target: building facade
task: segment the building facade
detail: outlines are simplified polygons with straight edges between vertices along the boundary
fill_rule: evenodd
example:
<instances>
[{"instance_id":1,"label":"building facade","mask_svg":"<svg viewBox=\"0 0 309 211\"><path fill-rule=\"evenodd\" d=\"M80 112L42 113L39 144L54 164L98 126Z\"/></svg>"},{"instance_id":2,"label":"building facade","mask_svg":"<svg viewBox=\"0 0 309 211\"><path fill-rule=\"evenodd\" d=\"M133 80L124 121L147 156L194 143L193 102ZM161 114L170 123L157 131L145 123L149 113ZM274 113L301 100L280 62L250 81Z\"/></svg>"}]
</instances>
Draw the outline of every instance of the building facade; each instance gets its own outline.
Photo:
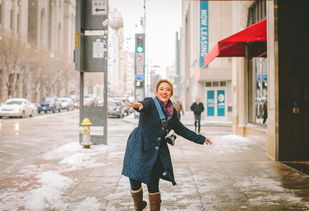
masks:
<instances>
[{"instance_id":1,"label":"building facade","mask_svg":"<svg viewBox=\"0 0 309 211\"><path fill-rule=\"evenodd\" d=\"M219 39L227 35L231 30L231 21L228 17L232 14L232 9L229 3L218 1L183 1L182 8L182 25L180 35L181 50L180 57L181 93L181 99L183 99L185 108L189 109L190 105L199 97L204 104L206 109L203 116L209 120L231 120L232 116L232 94L231 90L232 82L231 59L221 58L207 66L202 65L201 56L201 33L202 22L201 18L202 4L206 3L206 16L207 31L204 32L207 34L207 42L206 46L209 47Z\"/></svg>"},{"instance_id":2,"label":"building facade","mask_svg":"<svg viewBox=\"0 0 309 211\"><path fill-rule=\"evenodd\" d=\"M109 13L109 55L108 66L109 71L108 78L110 89L110 95L117 96L123 96L125 92L125 86L126 88L125 79L125 72L124 68L125 68L123 55L124 49L123 45L124 39L123 24L123 20L122 16L119 11L115 10L116 9L111 9Z\"/></svg>"},{"instance_id":3,"label":"building facade","mask_svg":"<svg viewBox=\"0 0 309 211\"><path fill-rule=\"evenodd\" d=\"M306 80L309 76L308 67L307 50L309 46L307 39L309 33L304 26L303 21L308 19L309 14L306 10L306 1L301 0L296 3L288 0L269 0L267 1L229 1L221 2L220 10L228 6L229 11L224 12L216 27L226 30L226 36L218 37L213 44L210 36L213 32L211 28L211 20L209 28L210 49L204 58L209 68L216 63L226 64L231 73L232 122L233 132L238 135L249 137L263 148L268 156L275 160L286 161L309 160L309 141L308 137L309 117L309 84ZM184 31L184 41L181 45L189 46L197 42L196 33L193 29ZM213 2L209 2L209 20L214 18L212 14L220 16L218 10L211 11ZM195 19L189 15L184 15L184 22L192 26ZM188 60L188 52L183 53L184 60ZM187 8L187 14L196 13ZM190 68L190 60L188 64L185 63L186 67ZM225 57L226 61L220 61L221 57ZM202 71L207 73L207 68ZM194 1L188 4L196 4ZM187 7L198 7L193 5Z\"/></svg>"},{"instance_id":4,"label":"building facade","mask_svg":"<svg viewBox=\"0 0 309 211\"><path fill-rule=\"evenodd\" d=\"M2 45L0 64L1 75L0 90L1 102L10 97L24 97L36 102L43 96L53 95L60 96L67 95L77 90L78 86L78 76L74 68L73 61L75 22L75 1L65 0L13 0L3 1L0 1L0 45ZM9 48L10 55L5 55Z\"/></svg>"}]
</instances>

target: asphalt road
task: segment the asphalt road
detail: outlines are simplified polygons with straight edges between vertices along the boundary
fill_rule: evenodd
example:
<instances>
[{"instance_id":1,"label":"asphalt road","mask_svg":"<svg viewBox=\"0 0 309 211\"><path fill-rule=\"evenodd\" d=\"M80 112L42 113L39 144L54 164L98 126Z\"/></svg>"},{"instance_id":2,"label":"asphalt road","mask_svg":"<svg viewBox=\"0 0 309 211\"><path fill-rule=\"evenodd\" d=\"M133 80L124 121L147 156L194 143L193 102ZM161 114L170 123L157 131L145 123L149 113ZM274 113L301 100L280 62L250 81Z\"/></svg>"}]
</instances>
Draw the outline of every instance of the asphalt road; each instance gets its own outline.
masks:
<instances>
[{"instance_id":1,"label":"asphalt road","mask_svg":"<svg viewBox=\"0 0 309 211\"><path fill-rule=\"evenodd\" d=\"M79 110L74 110L74 111L51 114L43 114L30 118L21 119L19 118L10 118L0 119L0 177L5 176L15 171L35 159L42 154L53 149L65 144L76 141L77 143L79 140ZM124 123L122 119L111 118L108 119L109 129L109 134L118 133L121 128L134 127L128 123Z\"/></svg>"}]
</instances>

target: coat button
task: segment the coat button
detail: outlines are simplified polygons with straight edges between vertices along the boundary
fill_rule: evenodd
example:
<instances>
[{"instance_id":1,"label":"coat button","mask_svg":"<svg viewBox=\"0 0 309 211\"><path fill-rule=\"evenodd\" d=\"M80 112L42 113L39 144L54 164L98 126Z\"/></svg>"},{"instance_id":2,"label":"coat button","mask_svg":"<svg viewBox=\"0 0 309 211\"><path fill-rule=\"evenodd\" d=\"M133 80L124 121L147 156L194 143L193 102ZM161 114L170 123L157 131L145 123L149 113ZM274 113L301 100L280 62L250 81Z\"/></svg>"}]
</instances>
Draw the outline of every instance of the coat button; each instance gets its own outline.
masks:
<instances>
[{"instance_id":1,"label":"coat button","mask_svg":"<svg viewBox=\"0 0 309 211\"><path fill-rule=\"evenodd\" d=\"M161 137L158 137L157 140L160 141L161 139Z\"/></svg>"},{"instance_id":2,"label":"coat button","mask_svg":"<svg viewBox=\"0 0 309 211\"><path fill-rule=\"evenodd\" d=\"M157 150L159 150L159 147L157 146L154 148Z\"/></svg>"}]
</instances>

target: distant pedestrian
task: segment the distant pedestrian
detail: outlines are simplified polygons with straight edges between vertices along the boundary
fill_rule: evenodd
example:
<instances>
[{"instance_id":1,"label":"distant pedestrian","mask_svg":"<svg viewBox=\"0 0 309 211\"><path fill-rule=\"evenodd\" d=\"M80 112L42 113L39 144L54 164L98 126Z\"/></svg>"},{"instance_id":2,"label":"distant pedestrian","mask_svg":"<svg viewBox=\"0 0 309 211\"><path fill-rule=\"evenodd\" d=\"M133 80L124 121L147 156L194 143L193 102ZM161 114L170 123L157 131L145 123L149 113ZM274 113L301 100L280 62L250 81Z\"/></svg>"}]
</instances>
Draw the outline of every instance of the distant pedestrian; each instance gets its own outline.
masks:
<instances>
[{"instance_id":1,"label":"distant pedestrian","mask_svg":"<svg viewBox=\"0 0 309 211\"><path fill-rule=\"evenodd\" d=\"M267 100L265 100L263 104L263 114L262 119L263 117L263 124L265 124L268 117L268 111Z\"/></svg>"},{"instance_id":2,"label":"distant pedestrian","mask_svg":"<svg viewBox=\"0 0 309 211\"><path fill-rule=\"evenodd\" d=\"M183 105L182 104L178 97L179 96L174 96L174 99L173 104L175 109L176 109L178 118L180 121L181 117L181 113L184 115Z\"/></svg>"},{"instance_id":3,"label":"distant pedestrian","mask_svg":"<svg viewBox=\"0 0 309 211\"><path fill-rule=\"evenodd\" d=\"M174 130L175 133L189 140L198 144L212 144L211 140L195 133L184 126L179 120L175 109L170 99L173 94L173 85L167 80L160 80L156 86L156 98L145 98L142 102L127 103L128 107L133 107L136 111L140 112L138 127L133 130L128 139L124 158L122 174L130 178L131 193L134 203L135 210L139 211L144 209L147 204L143 199L142 183L146 184L148 189L149 195L150 211L159 211L161 204L161 195L159 189L159 182L160 178L169 181L176 186L170 154L167 143L166 137L170 130ZM165 118L161 122L158 108L161 109Z\"/></svg>"},{"instance_id":4,"label":"distant pedestrian","mask_svg":"<svg viewBox=\"0 0 309 211\"><path fill-rule=\"evenodd\" d=\"M204 110L204 106L202 102L201 102L199 97L198 99L197 97L196 102L193 103L190 108L192 110L194 114L194 118L195 132L200 133L200 126L201 118L201 114Z\"/></svg>"}]
</instances>

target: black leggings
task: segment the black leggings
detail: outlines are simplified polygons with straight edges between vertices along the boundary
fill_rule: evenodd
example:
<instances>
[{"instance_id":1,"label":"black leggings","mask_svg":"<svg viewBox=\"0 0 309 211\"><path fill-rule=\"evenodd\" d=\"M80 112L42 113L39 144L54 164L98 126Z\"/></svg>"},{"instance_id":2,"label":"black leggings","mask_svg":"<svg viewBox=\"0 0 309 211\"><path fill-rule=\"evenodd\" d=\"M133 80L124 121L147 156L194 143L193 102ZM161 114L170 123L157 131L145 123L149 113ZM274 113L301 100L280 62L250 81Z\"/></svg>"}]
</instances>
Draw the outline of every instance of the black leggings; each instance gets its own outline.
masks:
<instances>
[{"instance_id":1,"label":"black leggings","mask_svg":"<svg viewBox=\"0 0 309 211\"><path fill-rule=\"evenodd\" d=\"M159 184L160 176L163 172L163 168L162 164L160 160L160 158L158 158L152 170L152 171L149 183L147 184L148 192L151 193L155 193L159 192ZM130 182L131 190L136 191L134 190L139 190L141 187L141 182L130 178Z\"/></svg>"}]
</instances>

